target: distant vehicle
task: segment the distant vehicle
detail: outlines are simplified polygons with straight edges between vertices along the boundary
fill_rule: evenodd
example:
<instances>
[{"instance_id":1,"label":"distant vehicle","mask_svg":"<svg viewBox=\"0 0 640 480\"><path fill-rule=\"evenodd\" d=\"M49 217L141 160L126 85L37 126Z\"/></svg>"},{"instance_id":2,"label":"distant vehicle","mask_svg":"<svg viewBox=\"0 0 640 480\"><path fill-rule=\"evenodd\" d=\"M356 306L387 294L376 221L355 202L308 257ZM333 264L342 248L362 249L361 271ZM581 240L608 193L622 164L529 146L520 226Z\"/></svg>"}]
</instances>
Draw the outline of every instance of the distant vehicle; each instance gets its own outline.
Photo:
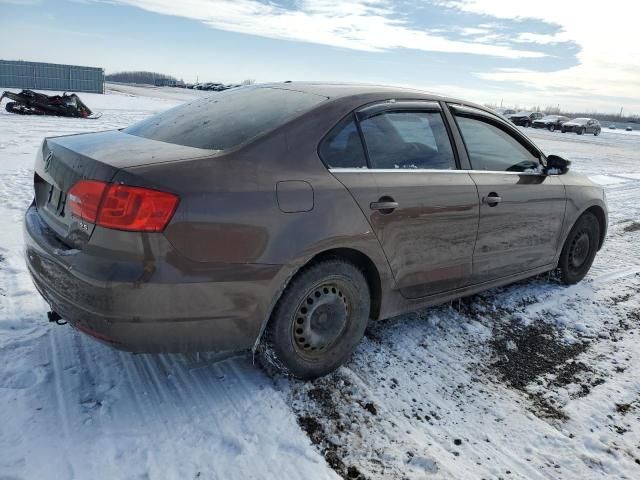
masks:
<instances>
[{"instance_id":1,"label":"distant vehicle","mask_svg":"<svg viewBox=\"0 0 640 480\"><path fill-rule=\"evenodd\" d=\"M0 96L0 103L6 98L13 100L6 104L6 112L24 115L47 115L67 117L86 118L99 118L99 114L97 117L92 117L92 112L80 99L75 93L70 94L56 95L51 96L26 89L18 93L6 91Z\"/></svg>"},{"instance_id":2,"label":"distant vehicle","mask_svg":"<svg viewBox=\"0 0 640 480\"><path fill-rule=\"evenodd\" d=\"M516 112L516 111L512 109L508 109L498 108L500 109L496 109L495 112L502 116L506 118L508 115L515 114Z\"/></svg>"},{"instance_id":3,"label":"distant vehicle","mask_svg":"<svg viewBox=\"0 0 640 480\"><path fill-rule=\"evenodd\" d=\"M631 126L627 126L625 129L625 131L631 131L633 130Z\"/></svg>"},{"instance_id":4,"label":"distant vehicle","mask_svg":"<svg viewBox=\"0 0 640 480\"><path fill-rule=\"evenodd\" d=\"M562 133L570 132L574 132L580 135L587 133L592 133L597 137L601 132L601 126L598 120L591 118L576 118L572 120L563 124L561 128Z\"/></svg>"},{"instance_id":5,"label":"distant vehicle","mask_svg":"<svg viewBox=\"0 0 640 480\"><path fill-rule=\"evenodd\" d=\"M559 128L561 128L564 123L569 121L568 117L557 115L549 115L537 120L532 122L532 128L545 128L552 132Z\"/></svg>"},{"instance_id":6,"label":"distant vehicle","mask_svg":"<svg viewBox=\"0 0 640 480\"><path fill-rule=\"evenodd\" d=\"M46 138L35 154L34 200L25 214L25 257L36 287L51 307L50 321L65 319L77 329L115 347L139 352L232 351L254 349L260 361L272 369L308 380L332 372L348 359L359 343L370 320L379 320L558 269L560 281L572 285L584 279L607 234L607 207L602 187L569 170L570 162L556 155L546 155L509 121L469 102L399 88L310 83L275 84L241 88L184 104L124 129Z\"/></svg>"},{"instance_id":7,"label":"distant vehicle","mask_svg":"<svg viewBox=\"0 0 640 480\"><path fill-rule=\"evenodd\" d=\"M607 128L614 130L617 128L614 124L612 124Z\"/></svg>"},{"instance_id":8,"label":"distant vehicle","mask_svg":"<svg viewBox=\"0 0 640 480\"><path fill-rule=\"evenodd\" d=\"M537 112L532 112L522 111L513 114L509 114L505 115L507 119L516 125L526 127L530 127L534 120L538 120L544 117L544 114Z\"/></svg>"}]
</instances>

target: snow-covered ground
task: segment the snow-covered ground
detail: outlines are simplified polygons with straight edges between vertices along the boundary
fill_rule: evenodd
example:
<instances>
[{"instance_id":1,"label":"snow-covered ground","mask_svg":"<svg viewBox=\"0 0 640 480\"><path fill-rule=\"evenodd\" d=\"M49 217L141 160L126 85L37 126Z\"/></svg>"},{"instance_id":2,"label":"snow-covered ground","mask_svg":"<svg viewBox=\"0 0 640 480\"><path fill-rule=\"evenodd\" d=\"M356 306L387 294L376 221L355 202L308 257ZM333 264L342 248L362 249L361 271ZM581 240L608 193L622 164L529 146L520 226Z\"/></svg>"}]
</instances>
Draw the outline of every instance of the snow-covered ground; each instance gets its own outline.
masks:
<instances>
[{"instance_id":1,"label":"snow-covered ground","mask_svg":"<svg viewBox=\"0 0 640 480\"><path fill-rule=\"evenodd\" d=\"M606 186L610 212L609 236L587 280L567 288L544 276L439 307L372 325L352 361L332 376L310 383L267 378L248 355L219 362L205 355L133 355L112 350L69 328L49 326L45 318L47 306L34 290L22 259L21 216L32 196L32 161L43 136L122 127L201 93L183 90L112 86L107 95L80 95L91 108L104 114L99 120L22 117L0 111L0 429L0 479L111 479L352 478L464 479L497 478L640 478L640 136L606 131L598 137L525 130L544 150L571 158L573 167Z\"/></svg>"}]
</instances>

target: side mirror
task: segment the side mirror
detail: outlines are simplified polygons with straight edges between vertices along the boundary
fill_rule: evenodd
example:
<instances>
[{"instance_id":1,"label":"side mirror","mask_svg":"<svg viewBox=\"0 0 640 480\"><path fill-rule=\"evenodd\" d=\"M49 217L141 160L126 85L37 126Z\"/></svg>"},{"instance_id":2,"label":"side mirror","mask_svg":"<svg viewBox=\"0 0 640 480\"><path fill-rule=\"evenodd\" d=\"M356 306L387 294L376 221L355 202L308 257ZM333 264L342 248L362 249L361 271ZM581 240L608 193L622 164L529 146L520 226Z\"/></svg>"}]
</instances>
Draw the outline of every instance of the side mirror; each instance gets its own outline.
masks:
<instances>
[{"instance_id":1,"label":"side mirror","mask_svg":"<svg viewBox=\"0 0 640 480\"><path fill-rule=\"evenodd\" d=\"M547 158L547 163L544 172L547 175L559 175L567 173L572 162L556 155L549 155Z\"/></svg>"}]
</instances>

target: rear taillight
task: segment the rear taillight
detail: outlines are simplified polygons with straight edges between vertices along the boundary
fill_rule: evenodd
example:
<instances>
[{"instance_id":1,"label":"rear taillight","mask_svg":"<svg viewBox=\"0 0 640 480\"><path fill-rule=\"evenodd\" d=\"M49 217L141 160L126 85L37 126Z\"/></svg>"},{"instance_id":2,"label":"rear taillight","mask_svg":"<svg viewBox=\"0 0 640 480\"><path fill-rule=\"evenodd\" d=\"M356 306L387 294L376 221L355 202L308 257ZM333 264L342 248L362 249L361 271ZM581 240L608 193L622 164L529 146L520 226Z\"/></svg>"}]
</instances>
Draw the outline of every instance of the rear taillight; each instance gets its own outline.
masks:
<instances>
[{"instance_id":1,"label":"rear taillight","mask_svg":"<svg viewBox=\"0 0 640 480\"><path fill-rule=\"evenodd\" d=\"M98 181L86 180L82 180L73 185L69 191L67 197L67 202L70 208L71 214L75 216L83 219L91 223L96 223L98 211L104 192L108 184Z\"/></svg>"},{"instance_id":2,"label":"rear taillight","mask_svg":"<svg viewBox=\"0 0 640 480\"><path fill-rule=\"evenodd\" d=\"M83 180L78 182L69 190L68 201L72 215L76 216L106 228L133 231L161 232L172 218L180 198L173 194L150 189L90 180Z\"/></svg>"}]
</instances>

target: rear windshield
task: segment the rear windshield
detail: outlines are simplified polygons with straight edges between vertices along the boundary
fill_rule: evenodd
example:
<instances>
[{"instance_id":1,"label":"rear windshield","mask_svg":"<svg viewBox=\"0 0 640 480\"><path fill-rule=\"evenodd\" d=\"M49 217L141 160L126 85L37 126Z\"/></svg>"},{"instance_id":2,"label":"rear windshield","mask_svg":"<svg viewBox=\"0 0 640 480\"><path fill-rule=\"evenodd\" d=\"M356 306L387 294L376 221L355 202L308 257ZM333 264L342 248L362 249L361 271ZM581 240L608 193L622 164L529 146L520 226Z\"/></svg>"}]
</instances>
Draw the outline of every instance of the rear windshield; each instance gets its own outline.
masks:
<instances>
[{"instance_id":1,"label":"rear windshield","mask_svg":"<svg viewBox=\"0 0 640 480\"><path fill-rule=\"evenodd\" d=\"M275 87L243 87L215 94L172 109L135 124L125 129L124 133L159 141L198 148L218 150L226 150L244 143L261 134L273 129L327 99L323 96Z\"/></svg>"}]
</instances>

